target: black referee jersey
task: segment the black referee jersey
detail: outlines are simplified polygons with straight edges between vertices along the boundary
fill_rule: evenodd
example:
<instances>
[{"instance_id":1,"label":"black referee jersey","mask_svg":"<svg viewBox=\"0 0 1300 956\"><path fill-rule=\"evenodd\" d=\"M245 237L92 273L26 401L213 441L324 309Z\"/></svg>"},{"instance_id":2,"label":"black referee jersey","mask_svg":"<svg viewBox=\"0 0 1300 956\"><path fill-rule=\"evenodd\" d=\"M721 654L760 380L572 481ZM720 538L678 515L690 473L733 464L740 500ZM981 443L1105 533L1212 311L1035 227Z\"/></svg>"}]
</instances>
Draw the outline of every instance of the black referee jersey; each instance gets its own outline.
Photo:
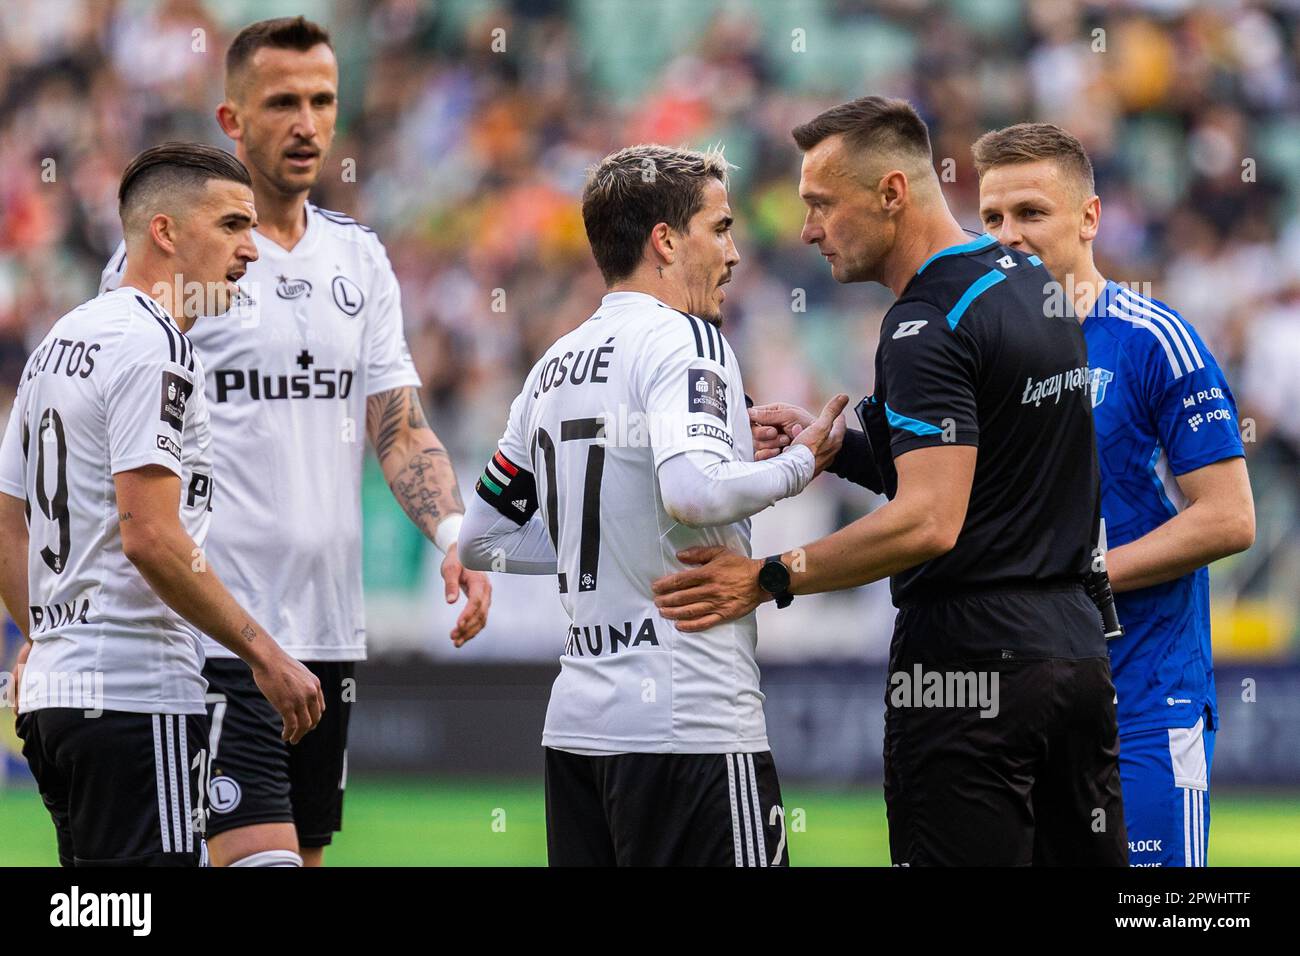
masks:
<instances>
[{"instance_id":1,"label":"black referee jersey","mask_svg":"<svg viewBox=\"0 0 1300 956\"><path fill-rule=\"evenodd\" d=\"M912 449L950 444L979 447L966 520L953 550L892 577L893 602L900 607L985 589L1032 589L1080 583L1090 566L1099 521L1099 489L1085 340L1078 322L1067 312L1041 259L1011 250L988 235L939 251L922 265L883 320L876 358L876 391L857 406L868 440L851 431L837 473L875 471L877 489L893 498L898 483L893 458Z\"/></svg>"}]
</instances>

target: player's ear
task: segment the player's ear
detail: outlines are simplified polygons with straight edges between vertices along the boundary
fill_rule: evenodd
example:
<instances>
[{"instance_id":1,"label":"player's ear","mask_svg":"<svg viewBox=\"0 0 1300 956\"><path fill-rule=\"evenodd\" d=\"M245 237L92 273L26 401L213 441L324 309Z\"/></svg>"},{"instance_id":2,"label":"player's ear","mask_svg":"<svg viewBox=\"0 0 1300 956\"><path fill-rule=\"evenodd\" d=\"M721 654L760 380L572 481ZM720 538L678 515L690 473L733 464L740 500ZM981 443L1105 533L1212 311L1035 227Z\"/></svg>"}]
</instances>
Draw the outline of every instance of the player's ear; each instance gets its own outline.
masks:
<instances>
[{"instance_id":1,"label":"player's ear","mask_svg":"<svg viewBox=\"0 0 1300 956\"><path fill-rule=\"evenodd\" d=\"M240 117L236 107L230 100L225 100L216 107L216 119L224 133L233 140L238 141L242 136Z\"/></svg>"},{"instance_id":2,"label":"player's ear","mask_svg":"<svg viewBox=\"0 0 1300 956\"><path fill-rule=\"evenodd\" d=\"M676 243L676 236L673 229L665 223L660 222L654 226L650 235L650 244L654 253L667 264L671 264L675 262L677 248Z\"/></svg>"},{"instance_id":3,"label":"player's ear","mask_svg":"<svg viewBox=\"0 0 1300 956\"><path fill-rule=\"evenodd\" d=\"M1099 230L1101 201L1098 195L1094 195L1084 203L1080 225L1080 239L1086 242L1094 240Z\"/></svg>"},{"instance_id":4,"label":"player's ear","mask_svg":"<svg viewBox=\"0 0 1300 956\"><path fill-rule=\"evenodd\" d=\"M149 225L149 231L151 239L158 248L170 256L176 253L176 221L165 213L157 213L151 219Z\"/></svg>"},{"instance_id":5,"label":"player's ear","mask_svg":"<svg viewBox=\"0 0 1300 956\"><path fill-rule=\"evenodd\" d=\"M909 190L909 185L906 174L901 170L895 169L886 173L880 180L877 188L882 211L887 215L892 215L898 213L906 202Z\"/></svg>"}]
</instances>

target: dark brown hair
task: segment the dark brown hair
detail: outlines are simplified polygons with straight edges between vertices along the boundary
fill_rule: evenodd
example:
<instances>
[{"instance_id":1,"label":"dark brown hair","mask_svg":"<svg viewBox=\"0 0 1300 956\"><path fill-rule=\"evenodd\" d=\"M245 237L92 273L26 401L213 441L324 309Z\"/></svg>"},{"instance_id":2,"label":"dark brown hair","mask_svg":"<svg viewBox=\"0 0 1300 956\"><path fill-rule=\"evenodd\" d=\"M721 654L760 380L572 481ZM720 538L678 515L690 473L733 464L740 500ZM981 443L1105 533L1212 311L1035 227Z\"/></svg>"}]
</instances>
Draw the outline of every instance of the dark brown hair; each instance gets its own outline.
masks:
<instances>
[{"instance_id":1,"label":"dark brown hair","mask_svg":"<svg viewBox=\"0 0 1300 956\"><path fill-rule=\"evenodd\" d=\"M1085 149L1077 138L1060 127L1045 123L1021 123L998 130L988 132L979 138L971 148L977 173L982 178L988 169L1001 165L1049 160L1056 162L1064 171L1075 176L1085 188L1086 195L1091 196L1095 190L1093 167Z\"/></svg>"},{"instance_id":2,"label":"dark brown hair","mask_svg":"<svg viewBox=\"0 0 1300 956\"><path fill-rule=\"evenodd\" d=\"M136 208L147 206L154 207L176 189L201 189L212 179L231 180L251 188L251 179L245 166L235 157L226 151L206 144L186 142L169 142L145 150L135 157L124 170L118 190L119 208L124 226L140 212L147 212L151 217L158 209Z\"/></svg>"},{"instance_id":3,"label":"dark brown hair","mask_svg":"<svg viewBox=\"0 0 1300 956\"><path fill-rule=\"evenodd\" d=\"M328 30L302 16L262 20L248 25L237 34L227 51L225 64L227 84L251 59L257 50L266 47L307 51L320 44L333 48Z\"/></svg>"},{"instance_id":4,"label":"dark brown hair","mask_svg":"<svg viewBox=\"0 0 1300 956\"><path fill-rule=\"evenodd\" d=\"M611 153L589 171L582 199L582 215L591 250L606 283L610 285L632 274L641 260L645 244L655 226L662 222L679 232L686 232L690 221L702 208L704 186L710 177L726 185L729 166L719 150L700 152L654 145L636 145Z\"/></svg>"},{"instance_id":5,"label":"dark brown hair","mask_svg":"<svg viewBox=\"0 0 1300 956\"><path fill-rule=\"evenodd\" d=\"M867 96L831 108L792 130L792 135L799 149L806 152L833 135L843 134L847 145L857 151L901 151L913 154L929 163L931 159L931 147L928 127L907 100L872 96Z\"/></svg>"}]
</instances>

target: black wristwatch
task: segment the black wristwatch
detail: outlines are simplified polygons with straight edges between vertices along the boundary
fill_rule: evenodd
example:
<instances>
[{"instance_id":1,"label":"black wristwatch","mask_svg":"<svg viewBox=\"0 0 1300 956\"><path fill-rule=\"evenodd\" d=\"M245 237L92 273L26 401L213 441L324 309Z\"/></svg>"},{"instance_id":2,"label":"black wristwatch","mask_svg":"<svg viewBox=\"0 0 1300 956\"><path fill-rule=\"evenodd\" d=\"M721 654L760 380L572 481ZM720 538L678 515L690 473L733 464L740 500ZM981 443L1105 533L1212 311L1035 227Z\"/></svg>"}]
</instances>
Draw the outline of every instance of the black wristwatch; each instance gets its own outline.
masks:
<instances>
[{"instance_id":1,"label":"black wristwatch","mask_svg":"<svg viewBox=\"0 0 1300 956\"><path fill-rule=\"evenodd\" d=\"M781 609L790 605L794 599L790 591L790 585L791 579L789 569L782 563L779 553L766 558L758 574L758 584L760 588L774 597L777 608Z\"/></svg>"}]
</instances>

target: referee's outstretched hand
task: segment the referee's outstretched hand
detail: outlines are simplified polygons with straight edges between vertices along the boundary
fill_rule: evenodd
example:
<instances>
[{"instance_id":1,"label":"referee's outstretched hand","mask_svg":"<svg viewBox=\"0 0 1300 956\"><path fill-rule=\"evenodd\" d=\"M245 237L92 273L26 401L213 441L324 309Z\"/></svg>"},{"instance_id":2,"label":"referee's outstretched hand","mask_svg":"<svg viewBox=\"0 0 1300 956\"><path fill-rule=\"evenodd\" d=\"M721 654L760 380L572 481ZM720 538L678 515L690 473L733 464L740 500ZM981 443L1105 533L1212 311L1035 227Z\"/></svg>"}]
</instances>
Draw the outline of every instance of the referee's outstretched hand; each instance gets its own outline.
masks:
<instances>
[{"instance_id":1,"label":"referee's outstretched hand","mask_svg":"<svg viewBox=\"0 0 1300 956\"><path fill-rule=\"evenodd\" d=\"M820 473L834 460L842 445L846 426L841 415L849 400L848 394L840 393L833 397L824 407L817 419L799 431L793 439L792 445L804 445L813 453L815 460L815 475Z\"/></svg>"}]
</instances>

